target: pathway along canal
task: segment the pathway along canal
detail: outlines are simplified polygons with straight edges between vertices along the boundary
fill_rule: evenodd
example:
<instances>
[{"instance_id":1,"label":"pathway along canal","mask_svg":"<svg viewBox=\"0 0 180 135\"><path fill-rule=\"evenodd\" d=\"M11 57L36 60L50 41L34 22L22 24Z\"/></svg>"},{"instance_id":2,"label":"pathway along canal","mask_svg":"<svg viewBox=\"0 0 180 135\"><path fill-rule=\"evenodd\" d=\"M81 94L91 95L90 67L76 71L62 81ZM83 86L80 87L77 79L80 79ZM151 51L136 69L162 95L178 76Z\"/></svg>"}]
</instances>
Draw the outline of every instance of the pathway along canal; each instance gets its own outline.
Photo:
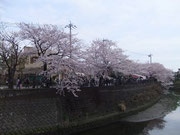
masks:
<instances>
[{"instance_id":1,"label":"pathway along canal","mask_svg":"<svg viewBox=\"0 0 180 135\"><path fill-rule=\"evenodd\" d=\"M139 112L136 114L123 119L122 121L109 125L99 128L94 129L79 133L73 135L180 135L180 93L172 93L167 95L163 98L157 103L143 112Z\"/></svg>"}]
</instances>

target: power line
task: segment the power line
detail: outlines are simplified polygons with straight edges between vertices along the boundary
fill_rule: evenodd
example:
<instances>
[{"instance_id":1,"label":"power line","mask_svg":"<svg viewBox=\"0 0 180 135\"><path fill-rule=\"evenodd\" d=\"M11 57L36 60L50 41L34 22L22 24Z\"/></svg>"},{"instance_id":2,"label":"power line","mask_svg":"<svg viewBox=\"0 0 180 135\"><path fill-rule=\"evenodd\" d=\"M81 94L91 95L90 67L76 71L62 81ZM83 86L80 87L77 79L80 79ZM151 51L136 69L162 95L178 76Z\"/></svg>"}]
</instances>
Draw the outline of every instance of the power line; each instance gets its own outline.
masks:
<instances>
[{"instance_id":1,"label":"power line","mask_svg":"<svg viewBox=\"0 0 180 135\"><path fill-rule=\"evenodd\" d=\"M148 56L148 54L142 53L137 52L128 50L124 50L124 51L136 54L146 56Z\"/></svg>"},{"instance_id":2,"label":"power line","mask_svg":"<svg viewBox=\"0 0 180 135\"><path fill-rule=\"evenodd\" d=\"M65 28L69 28L69 37L70 45L70 49L72 49L72 29L78 28L75 26L77 25L74 25L70 20L70 23L69 24L65 26ZM18 27L18 26L20 23L7 22L1 21L0 24L0 28L7 27ZM124 50L122 51L128 52L139 55L144 56L148 56L150 59L150 61L148 62L152 63L152 54L149 54L141 53L129 50ZM71 56L71 51L73 50L70 50L70 58ZM104 42L106 39L103 39Z\"/></svg>"},{"instance_id":3,"label":"power line","mask_svg":"<svg viewBox=\"0 0 180 135\"><path fill-rule=\"evenodd\" d=\"M1 27L2 25L12 27L19 27L17 26L19 23L6 22L1 21L0 23Z\"/></svg>"},{"instance_id":4,"label":"power line","mask_svg":"<svg viewBox=\"0 0 180 135\"><path fill-rule=\"evenodd\" d=\"M149 62L151 65L152 61L152 56L154 55L150 54L146 54L132 51L126 50L124 51L128 52L139 55L144 56L148 56L149 58Z\"/></svg>"}]
</instances>

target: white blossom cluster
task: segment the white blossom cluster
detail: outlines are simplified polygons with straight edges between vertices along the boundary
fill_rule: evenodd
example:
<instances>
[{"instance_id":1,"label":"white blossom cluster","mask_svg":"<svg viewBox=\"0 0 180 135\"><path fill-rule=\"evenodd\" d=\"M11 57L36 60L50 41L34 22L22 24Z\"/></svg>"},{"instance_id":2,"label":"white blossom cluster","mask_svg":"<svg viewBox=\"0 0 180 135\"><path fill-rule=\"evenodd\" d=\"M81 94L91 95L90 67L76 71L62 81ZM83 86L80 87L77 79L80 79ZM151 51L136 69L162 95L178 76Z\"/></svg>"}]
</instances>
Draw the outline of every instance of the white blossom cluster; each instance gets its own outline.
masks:
<instances>
[{"instance_id":1,"label":"white blossom cluster","mask_svg":"<svg viewBox=\"0 0 180 135\"><path fill-rule=\"evenodd\" d=\"M116 43L110 40L101 40L99 39L92 41L91 45L85 49L83 47L83 43L80 42L74 35L70 35L57 27L53 25L40 25L20 23L20 34L22 39L28 41L30 45L34 47L36 51L39 56L39 60L46 64L47 64L47 73L54 75L59 75L59 79L57 81L57 85L58 91L56 92L62 94L66 91L71 92L76 96L76 91L80 91L80 86L82 83L82 78L86 76L86 79L94 78L97 79L101 76L105 77L109 77L109 74L113 72L120 73L125 75L132 74L138 74L143 75L149 77L153 77L155 78L164 85L168 84L169 82L173 80L173 72L170 70L165 68L162 64L156 63L150 63L152 64L147 63L143 64L144 63L138 63L128 59L128 56L124 55L122 49L118 47Z\"/></svg>"}]
</instances>

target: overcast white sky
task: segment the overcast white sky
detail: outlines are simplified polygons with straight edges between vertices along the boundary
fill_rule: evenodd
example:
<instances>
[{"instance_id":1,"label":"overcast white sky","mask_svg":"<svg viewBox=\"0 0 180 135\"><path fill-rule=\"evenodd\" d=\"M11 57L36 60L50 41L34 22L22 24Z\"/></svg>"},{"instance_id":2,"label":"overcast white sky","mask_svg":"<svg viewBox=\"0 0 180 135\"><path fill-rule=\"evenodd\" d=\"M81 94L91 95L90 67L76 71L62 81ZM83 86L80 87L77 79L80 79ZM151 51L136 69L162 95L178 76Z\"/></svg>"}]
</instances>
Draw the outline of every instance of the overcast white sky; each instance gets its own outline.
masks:
<instances>
[{"instance_id":1,"label":"overcast white sky","mask_svg":"<svg viewBox=\"0 0 180 135\"><path fill-rule=\"evenodd\" d=\"M150 59L146 56L151 53L153 54L153 61L158 62L164 64L168 68L173 69L175 72L180 66L180 0L1 0L0 20L7 22L48 23L60 25L64 27L71 20L78 28L73 32L78 33L78 37L86 43L88 43L94 39L101 38L107 38L116 41L123 50L127 50L125 53L129 55L131 59L137 60L141 62L146 62Z\"/></svg>"}]
</instances>

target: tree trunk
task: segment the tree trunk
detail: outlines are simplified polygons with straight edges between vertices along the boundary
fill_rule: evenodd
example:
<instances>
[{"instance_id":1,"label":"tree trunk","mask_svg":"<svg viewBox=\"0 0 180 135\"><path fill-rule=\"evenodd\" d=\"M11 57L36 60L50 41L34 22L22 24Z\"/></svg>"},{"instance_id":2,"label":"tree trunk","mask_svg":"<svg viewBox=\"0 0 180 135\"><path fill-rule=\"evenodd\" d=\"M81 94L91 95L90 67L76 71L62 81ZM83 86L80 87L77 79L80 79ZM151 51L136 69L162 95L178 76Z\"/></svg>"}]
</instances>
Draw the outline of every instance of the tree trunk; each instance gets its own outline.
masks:
<instances>
[{"instance_id":1,"label":"tree trunk","mask_svg":"<svg viewBox=\"0 0 180 135\"><path fill-rule=\"evenodd\" d=\"M45 61L43 64L43 71L47 71L47 63Z\"/></svg>"},{"instance_id":2,"label":"tree trunk","mask_svg":"<svg viewBox=\"0 0 180 135\"><path fill-rule=\"evenodd\" d=\"M45 80L45 84L46 86L44 87L49 88L49 81L47 77L47 63L45 61L43 64L43 68Z\"/></svg>"},{"instance_id":3,"label":"tree trunk","mask_svg":"<svg viewBox=\"0 0 180 135\"><path fill-rule=\"evenodd\" d=\"M8 87L9 89L13 89L14 81L14 73L16 73L11 70L13 69L8 69Z\"/></svg>"}]
</instances>

